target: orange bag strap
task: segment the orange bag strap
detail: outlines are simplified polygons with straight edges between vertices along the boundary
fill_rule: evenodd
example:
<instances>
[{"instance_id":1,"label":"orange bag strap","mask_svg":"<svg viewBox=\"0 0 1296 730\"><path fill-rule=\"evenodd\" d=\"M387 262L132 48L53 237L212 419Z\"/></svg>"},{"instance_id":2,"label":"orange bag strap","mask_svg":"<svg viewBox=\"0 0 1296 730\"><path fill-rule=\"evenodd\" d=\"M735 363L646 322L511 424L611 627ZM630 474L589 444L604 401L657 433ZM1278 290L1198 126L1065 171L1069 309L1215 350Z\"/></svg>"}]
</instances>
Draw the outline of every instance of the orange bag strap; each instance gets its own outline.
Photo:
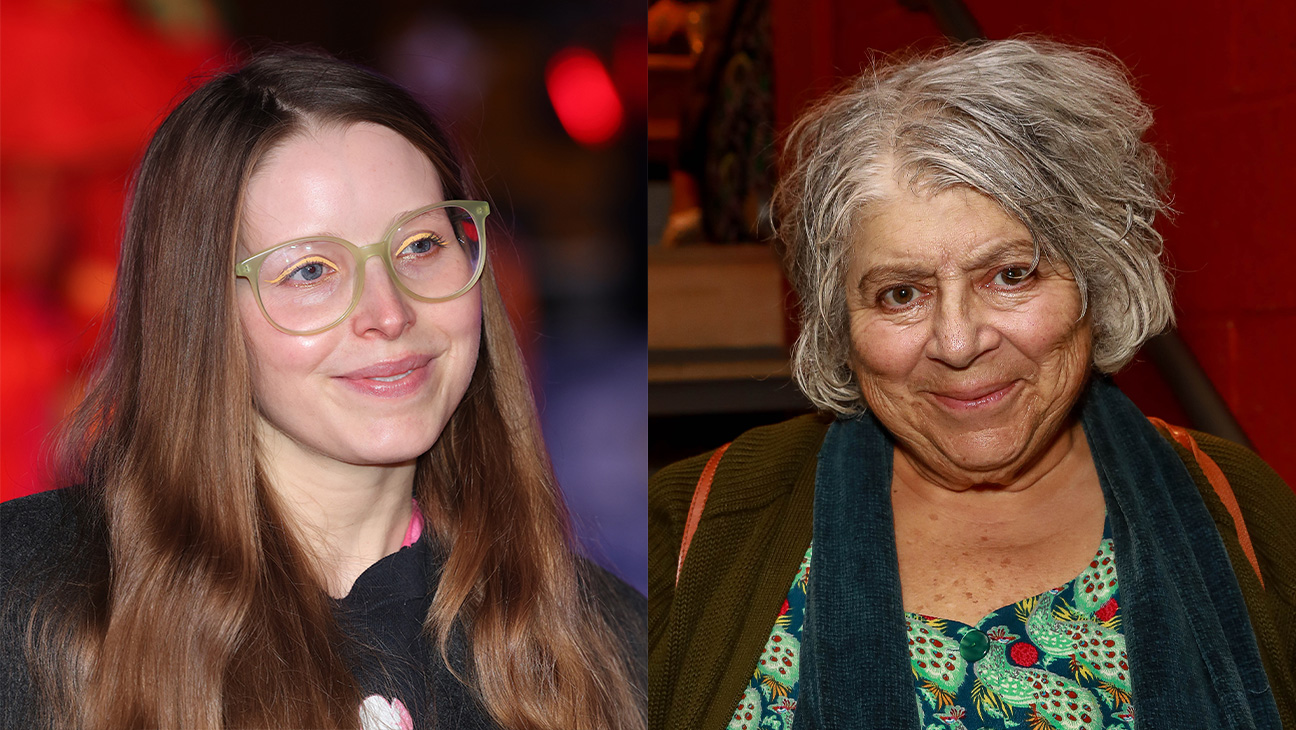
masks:
<instances>
[{"instance_id":1,"label":"orange bag strap","mask_svg":"<svg viewBox=\"0 0 1296 730\"><path fill-rule=\"evenodd\" d=\"M730 444L726 443L716 450L706 464L700 476L692 497L684 529L677 563L676 584L678 584L680 574L685 557L705 506L716 470L723 455Z\"/></svg>"},{"instance_id":2,"label":"orange bag strap","mask_svg":"<svg viewBox=\"0 0 1296 730\"><path fill-rule=\"evenodd\" d=\"M1252 567L1263 589L1264 583L1256 555L1236 497L1225 475L1215 461L1200 448L1191 434L1187 429L1169 424L1159 418L1148 417L1152 424L1165 430L1181 445L1191 452L1210 484L1233 519L1239 542L1244 553Z\"/></svg>"}]
</instances>

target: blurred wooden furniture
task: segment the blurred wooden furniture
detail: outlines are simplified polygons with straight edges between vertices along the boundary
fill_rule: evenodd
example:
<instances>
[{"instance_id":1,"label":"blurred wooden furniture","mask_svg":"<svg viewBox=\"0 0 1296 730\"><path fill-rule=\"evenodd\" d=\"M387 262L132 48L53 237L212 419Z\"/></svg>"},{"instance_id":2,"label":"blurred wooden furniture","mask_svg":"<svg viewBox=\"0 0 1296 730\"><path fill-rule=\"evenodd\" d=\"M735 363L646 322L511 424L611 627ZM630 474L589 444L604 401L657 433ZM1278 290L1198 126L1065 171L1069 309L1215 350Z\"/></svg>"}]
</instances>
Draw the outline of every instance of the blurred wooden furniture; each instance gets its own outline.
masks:
<instances>
[{"instance_id":1,"label":"blurred wooden furniture","mask_svg":"<svg viewBox=\"0 0 1296 730\"><path fill-rule=\"evenodd\" d=\"M809 406L791 382L787 351L789 326L784 304L789 294L771 247L756 245L682 247L673 249L648 248L649 346L649 412L654 415L800 409Z\"/></svg>"}]
</instances>

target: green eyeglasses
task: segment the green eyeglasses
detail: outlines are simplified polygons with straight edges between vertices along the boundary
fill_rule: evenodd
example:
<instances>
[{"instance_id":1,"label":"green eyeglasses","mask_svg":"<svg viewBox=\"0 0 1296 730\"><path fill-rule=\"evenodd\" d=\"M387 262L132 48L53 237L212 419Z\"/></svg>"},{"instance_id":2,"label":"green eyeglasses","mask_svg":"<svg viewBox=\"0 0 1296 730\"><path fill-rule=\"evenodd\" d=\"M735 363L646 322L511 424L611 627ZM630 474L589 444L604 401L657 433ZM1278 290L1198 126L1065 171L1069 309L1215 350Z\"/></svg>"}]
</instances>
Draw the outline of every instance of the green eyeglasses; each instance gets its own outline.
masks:
<instances>
[{"instance_id":1,"label":"green eyeglasses","mask_svg":"<svg viewBox=\"0 0 1296 730\"><path fill-rule=\"evenodd\" d=\"M381 241L361 247L338 237L318 236L293 239L243 260L235 267L235 276L249 280L262 312L273 326L287 334L310 335L328 330L345 320L357 306L364 287L365 264L371 256L381 257L394 284L406 295L420 302L450 301L471 289L478 281L485 266L485 219L491 208L483 201L450 200L427 206L402 217L388 230Z\"/></svg>"}]
</instances>

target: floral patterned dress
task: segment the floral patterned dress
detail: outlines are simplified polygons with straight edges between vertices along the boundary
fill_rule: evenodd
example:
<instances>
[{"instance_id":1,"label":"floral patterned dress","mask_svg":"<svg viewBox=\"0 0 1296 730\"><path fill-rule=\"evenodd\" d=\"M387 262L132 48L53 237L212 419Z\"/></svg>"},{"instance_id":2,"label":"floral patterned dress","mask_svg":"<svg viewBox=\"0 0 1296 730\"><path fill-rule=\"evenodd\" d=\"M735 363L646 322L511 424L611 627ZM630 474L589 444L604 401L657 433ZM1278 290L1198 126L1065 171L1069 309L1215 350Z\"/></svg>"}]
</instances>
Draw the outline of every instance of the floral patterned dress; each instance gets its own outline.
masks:
<instances>
[{"instance_id":1,"label":"floral patterned dress","mask_svg":"<svg viewBox=\"0 0 1296 730\"><path fill-rule=\"evenodd\" d=\"M920 726L924 730L962 730L966 728L1020 728L1024 730L1134 730L1129 669L1121 623L1119 591L1110 528L1106 525L1099 549L1086 569L1067 584L993 611L972 626L952 620L907 613L905 617ZM798 692L800 640L804 624L811 546L805 555L747 687L728 727L732 730L791 730Z\"/></svg>"}]
</instances>

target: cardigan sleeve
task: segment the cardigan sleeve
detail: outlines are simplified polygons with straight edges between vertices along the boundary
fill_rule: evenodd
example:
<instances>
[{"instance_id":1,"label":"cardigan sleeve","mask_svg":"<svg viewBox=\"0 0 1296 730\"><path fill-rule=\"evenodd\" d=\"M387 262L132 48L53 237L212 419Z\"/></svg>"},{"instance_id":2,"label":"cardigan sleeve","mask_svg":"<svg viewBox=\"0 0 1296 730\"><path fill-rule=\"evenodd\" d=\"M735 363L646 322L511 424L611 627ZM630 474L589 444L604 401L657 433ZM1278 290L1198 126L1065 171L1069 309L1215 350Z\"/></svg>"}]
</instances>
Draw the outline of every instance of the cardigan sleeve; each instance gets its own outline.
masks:
<instances>
[{"instance_id":1,"label":"cardigan sleeve","mask_svg":"<svg viewBox=\"0 0 1296 730\"><path fill-rule=\"evenodd\" d=\"M685 522L693 493L705 465L714 451L669 465L653 476L650 482L648 519L649 549L649 649L650 655L665 632L674 595L677 562Z\"/></svg>"},{"instance_id":2,"label":"cardigan sleeve","mask_svg":"<svg viewBox=\"0 0 1296 730\"><path fill-rule=\"evenodd\" d=\"M1237 501L1263 578L1262 586L1242 548L1235 522L1187 449L1173 443L1199 488L1204 501L1220 533L1246 603L1270 686L1284 726L1296 728L1296 528L1296 495L1261 458L1245 447L1205 433L1192 432L1198 446L1214 460L1226 477Z\"/></svg>"},{"instance_id":3,"label":"cardigan sleeve","mask_svg":"<svg viewBox=\"0 0 1296 730\"><path fill-rule=\"evenodd\" d=\"M708 502L708 520L717 511L761 510L770 504L787 498L808 467L812 481L816 456L831 419L821 415L805 415L780 423L756 428L736 438L722 460ZM649 479L649 650L651 656L664 635L675 596L676 572L684 525L701 472L715 450L667 466ZM808 511L804 530L809 537ZM789 579L796 569L795 563L787 573Z\"/></svg>"},{"instance_id":4,"label":"cardigan sleeve","mask_svg":"<svg viewBox=\"0 0 1296 730\"><path fill-rule=\"evenodd\" d=\"M1288 605L1296 605L1296 526L1296 495L1273 469L1249 449L1209 434L1193 433L1199 445L1218 464L1229 480L1239 504L1264 577L1267 591L1271 591ZM1234 528L1231 517L1227 526Z\"/></svg>"},{"instance_id":5,"label":"cardigan sleeve","mask_svg":"<svg viewBox=\"0 0 1296 730\"><path fill-rule=\"evenodd\" d=\"M684 524L701 471L714 452L701 455L662 470L650 479L649 532L649 727L709 730L725 727L759 657L772 622L810 541L816 455L829 423L821 417L804 416L783 423L754 429L735 439L721 460L677 590L676 569Z\"/></svg>"}]
</instances>

